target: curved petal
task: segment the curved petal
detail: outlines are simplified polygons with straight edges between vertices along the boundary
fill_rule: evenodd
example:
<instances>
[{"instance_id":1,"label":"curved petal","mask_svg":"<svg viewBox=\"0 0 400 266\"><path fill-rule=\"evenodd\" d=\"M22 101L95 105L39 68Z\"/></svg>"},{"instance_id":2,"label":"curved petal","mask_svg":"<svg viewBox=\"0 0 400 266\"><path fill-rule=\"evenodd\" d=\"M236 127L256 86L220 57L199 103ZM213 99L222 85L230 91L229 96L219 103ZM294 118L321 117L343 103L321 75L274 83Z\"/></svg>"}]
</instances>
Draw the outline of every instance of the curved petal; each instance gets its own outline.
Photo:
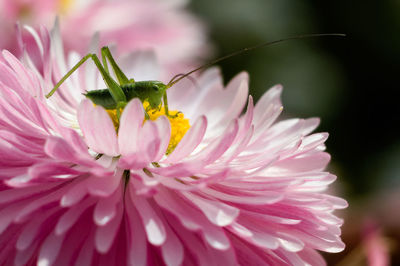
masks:
<instances>
[{"instance_id":1,"label":"curved petal","mask_svg":"<svg viewBox=\"0 0 400 266\"><path fill-rule=\"evenodd\" d=\"M144 119L144 113L143 106L139 99L132 99L124 109L121 116L120 125L118 133L118 143L121 155L125 155L136 152L138 149L138 145L140 129L142 127Z\"/></svg>"},{"instance_id":2,"label":"curved petal","mask_svg":"<svg viewBox=\"0 0 400 266\"><path fill-rule=\"evenodd\" d=\"M120 203L117 207L117 210L114 218L106 224L107 225L97 227L96 233L95 236L95 244L97 251L104 254L108 252L110 249L114 241L120 227L123 215L123 208Z\"/></svg>"},{"instance_id":3,"label":"curved petal","mask_svg":"<svg viewBox=\"0 0 400 266\"><path fill-rule=\"evenodd\" d=\"M188 131L179 143L173 152L169 155L165 161L165 163L174 163L179 161L187 156L194 151L196 147L200 144L205 134L207 127L207 120L205 116L200 116L202 117L198 118L194 124Z\"/></svg>"},{"instance_id":4,"label":"curved petal","mask_svg":"<svg viewBox=\"0 0 400 266\"><path fill-rule=\"evenodd\" d=\"M106 154L110 156L115 156L119 155L116 131L115 130L113 123L111 119L103 107L97 106L93 106L93 103L89 100L85 100L81 102L78 111L78 121L83 134L86 140L87 145L94 151L100 154Z\"/></svg>"},{"instance_id":5,"label":"curved petal","mask_svg":"<svg viewBox=\"0 0 400 266\"><path fill-rule=\"evenodd\" d=\"M154 161L160 161L161 159L165 154L169 144L171 133L171 125L167 117L165 116L161 116L154 122L157 127L158 134L160 141L160 143L158 151L154 159Z\"/></svg>"},{"instance_id":6,"label":"curved petal","mask_svg":"<svg viewBox=\"0 0 400 266\"><path fill-rule=\"evenodd\" d=\"M150 205L147 200L142 197L138 197L133 195L133 190L131 190L131 195L135 203L135 206L140 216L145 230L147 235L148 241L154 245L159 246L163 244L166 240L166 231L162 221L161 220Z\"/></svg>"}]
</instances>

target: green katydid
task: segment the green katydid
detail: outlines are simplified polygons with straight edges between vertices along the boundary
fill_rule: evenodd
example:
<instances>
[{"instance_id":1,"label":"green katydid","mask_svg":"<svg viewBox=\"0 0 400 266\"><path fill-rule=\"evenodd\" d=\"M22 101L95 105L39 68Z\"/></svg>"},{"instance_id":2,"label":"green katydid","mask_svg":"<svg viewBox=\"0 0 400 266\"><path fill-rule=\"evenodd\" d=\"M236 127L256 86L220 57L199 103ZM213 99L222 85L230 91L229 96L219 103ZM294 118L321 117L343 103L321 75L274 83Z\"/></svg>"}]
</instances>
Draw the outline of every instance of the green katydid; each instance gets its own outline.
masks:
<instances>
[{"instance_id":1,"label":"green katydid","mask_svg":"<svg viewBox=\"0 0 400 266\"><path fill-rule=\"evenodd\" d=\"M289 40L313 37L330 36L346 36L343 34L332 33L330 34L313 34L301 35L264 43L250 47L244 48L219 58L192 70L184 74L180 74L176 75L166 84L160 81L136 81L132 78L128 79L115 61L108 47L104 46L101 50L102 64L96 54L89 54L84 57L62 78L46 96L46 98L51 97L66 79L86 61L91 58L100 72L107 87L106 89L88 91L85 96L95 104L103 107L108 110L116 110L118 119L120 115L120 110L124 108L129 101L135 98L139 98L143 102L147 101L149 104L146 111L146 118L148 118L147 112L152 109L158 109L163 104L166 116L170 116L168 109L167 93L167 89L174 85L184 78L204 68L208 67L221 61L248 51L259 48L275 44ZM109 62L116 77L117 81L112 78L108 69L108 62Z\"/></svg>"}]
</instances>

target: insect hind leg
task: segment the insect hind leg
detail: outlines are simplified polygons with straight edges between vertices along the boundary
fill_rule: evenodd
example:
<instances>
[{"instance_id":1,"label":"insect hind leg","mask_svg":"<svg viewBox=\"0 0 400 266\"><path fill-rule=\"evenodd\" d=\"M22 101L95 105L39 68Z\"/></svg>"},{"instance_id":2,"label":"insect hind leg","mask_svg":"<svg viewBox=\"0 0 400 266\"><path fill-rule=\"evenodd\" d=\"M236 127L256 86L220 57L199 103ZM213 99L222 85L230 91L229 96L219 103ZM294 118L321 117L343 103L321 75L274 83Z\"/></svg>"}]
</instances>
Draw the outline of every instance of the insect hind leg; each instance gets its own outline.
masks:
<instances>
[{"instance_id":1,"label":"insect hind leg","mask_svg":"<svg viewBox=\"0 0 400 266\"><path fill-rule=\"evenodd\" d=\"M69 71L67 73L54 87L45 97L48 98L52 96L67 78L71 76L82 64L90 58L91 58L100 72L102 76L104 81L108 87L111 95L115 101L116 102L126 102L126 97L123 91L119 85L113 79L108 73L100 62L100 61L97 56L98 55L93 54L89 53L91 54L88 54L84 57Z\"/></svg>"},{"instance_id":2,"label":"insect hind leg","mask_svg":"<svg viewBox=\"0 0 400 266\"><path fill-rule=\"evenodd\" d=\"M167 117L174 118L179 117L177 116L181 113L180 111L178 112L174 115L170 115L169 112L168 104L167 93L165 92L163 96L163 100L165 113Z\"/></svg>"},{"instance_id":3,"label":"insect hind leg","mask_svg":"<svg viewBox=\"0 0 400 266\"><path fill-rule=\"evenodd\" d=\"M66 73L62 78L54 87L45 97L47 98L51 97L62 84L66 79L70 76L86 61L94 55L92 54L88 54L80 60L71 70Z\"/></svg>"}]
</instances>

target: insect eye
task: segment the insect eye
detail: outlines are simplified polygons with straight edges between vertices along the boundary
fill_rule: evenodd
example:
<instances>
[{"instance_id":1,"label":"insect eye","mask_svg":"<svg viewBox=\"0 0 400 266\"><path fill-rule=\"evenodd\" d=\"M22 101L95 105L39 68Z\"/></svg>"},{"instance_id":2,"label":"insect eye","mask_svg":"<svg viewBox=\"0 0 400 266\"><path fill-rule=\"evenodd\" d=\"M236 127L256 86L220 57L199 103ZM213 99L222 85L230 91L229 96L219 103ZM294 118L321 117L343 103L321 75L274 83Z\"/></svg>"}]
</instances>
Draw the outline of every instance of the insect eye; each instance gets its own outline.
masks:
<instances>
[{"instance_id":1,"label":"insect eye","mask_svg":"<svg viewBox=\"0 0 400 266\"><path fill-rule=\"evenodd\" d=\"M156 91L160 90L158 89L160 88L156 85L153 85L153 89Z\"/></svg>"}]
</instances>

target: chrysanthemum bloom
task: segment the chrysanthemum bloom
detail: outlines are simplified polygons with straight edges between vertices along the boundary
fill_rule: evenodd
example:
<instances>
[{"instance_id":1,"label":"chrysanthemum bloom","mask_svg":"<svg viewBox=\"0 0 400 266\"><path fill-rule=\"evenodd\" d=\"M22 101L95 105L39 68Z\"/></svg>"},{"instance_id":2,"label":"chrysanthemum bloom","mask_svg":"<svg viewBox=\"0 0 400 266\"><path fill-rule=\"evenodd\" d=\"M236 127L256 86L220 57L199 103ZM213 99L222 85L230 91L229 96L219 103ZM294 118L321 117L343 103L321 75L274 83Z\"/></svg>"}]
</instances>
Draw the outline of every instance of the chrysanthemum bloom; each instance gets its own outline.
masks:
<instances>
[{"instance_id":1,"label":"chrysanthemum bloom","mask_svg":"<svg viewBox=\"0 0 400 266\"><path fill-rule=\"evenodd\" d=\"M4 62L0 62L0 179L0 265L28 265L36 263L40 265L312 265L323 265L324 261L317 251L338 252L345 248L340 239L341 220L332 213L335 209L346 207L346 201L322 192L337 178L324 170L330 158L325 150L326 133L311 134L318 124L318 119L293 119L275 122L282 110L280 99L282 87L276 86L267 91L254 107L248 92L248 74L240 73L224 88L218 69L207 70L198 78L196 87L180 82L168 90L169 107L173 116L166 118L159 109L149 111L150 119L145 119L144 103L135 98L124 108L120 120L116 120L114 113L94 104L81 95L86 89L105 88L90 61L49 99L43 97L80 56L74 55L65 64L61 42L55 30L51 44L47 31L41 30L40 57L44 60L38 70L31 63L27 54L22 62L6 51L3 52ZM157 78L152 75L156 71L150 55L142 55L140 64L134 61L130 71L142 74L133 76L136 80ZM246 112L241 114L247 102Z\"/></svg>"},{"instance_id":2,"label":"chrysanthemum bloom","mask_svg":"<svg viewBox=\"0 0 400 266\"><path fill-rule=\"evenodd\" d=\"M66 50L75 50L81 53L85 52L93 32L100 31L101 45L118 44L118 51L122 54L129 51L140 49L153 49L162 64L181 71L197 57L205 56L207 49L204 27L200 21L184 9L185 1L179 0L95 0L85 1L63 0L0 0L0 48L9 50L15 54L20 51L16 50L17 44L13 33L16 21L21 21L34 27L41 25L52 26L57 15L60 17Z\"/></svg>"}]
</instances>

